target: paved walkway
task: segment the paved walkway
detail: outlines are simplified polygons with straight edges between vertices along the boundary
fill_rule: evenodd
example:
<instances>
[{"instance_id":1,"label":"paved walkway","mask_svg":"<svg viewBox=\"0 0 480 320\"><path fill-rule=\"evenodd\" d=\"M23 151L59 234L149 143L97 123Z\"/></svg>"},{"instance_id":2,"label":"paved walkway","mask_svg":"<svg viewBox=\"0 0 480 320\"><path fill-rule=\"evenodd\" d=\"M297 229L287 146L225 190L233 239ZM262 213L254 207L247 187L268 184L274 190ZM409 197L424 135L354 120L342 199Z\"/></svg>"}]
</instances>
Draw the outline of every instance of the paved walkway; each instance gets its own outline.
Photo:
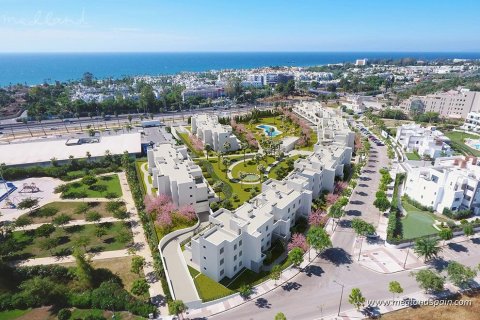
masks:
<instances>
[{"instance_id":1,"label":"paved walkway","mask_svg":"<svg viewBox=\"0 0 480 320\"><path fill-rule=\"evenodd\" d=\"M232 172L233 168L238 165L243 164L243 158L242 160L232 163L228 168L227 173L227 177L231 180L238 179L240 178L237 178L233 177ZM243 181L242 184L247 185L252 185L260 183L260 180L253 182L251 182ZM250 159L252 158L247 158Z\"/></svg>"},{"instance_id":2,"label":"paved walkway","mask_svg":"<svg viewBox=\"0 0 480 320\"><path fill-rule=\"evenodd\" d=\"M168 309L166 303L165 294L162 288L161 282L155 275L153 259L150 249L146 239L145 235L132 195L130 188L128 184L125 172L122 172L118 174L125 204L127 209L131 215L131 221L134 244L134 248L136 249L136 254L143 257L146 263L143 268L147 281L150 285L149 294L150 292L151 301L158 306L160 315L168 315Z\"/></svg>"},{"instance_id":3,"label":"paved walkway","mask_svg":"<svg viewBox=\"0 0 480 320\"><path fill-rule=\"evenodd\" d=\"M96 220L95 222L83 220L72 220L67 224L61 227L63 228L80 225L86 225L91 224L104 223L111 222L111 223L120 221L122 220L111 217L104 217L106 218L102 218L97 222ZM14 230L34 230L45 224L50 224L49 222L45 222L45 223L32 224L22 228L17 228Z\"/></svg>"},{"instance_id":4,"label":"paved walkway","mask_svg":"<svg viewBox=\"0 0 480 320\"><path fill-rule=\"evenodd\" d=\"M13 264L17 266L31 266L42 265L61 264L66 263L75 262L75 258L73 256L69 255L70 256L52 257L35 258L13 263ZM101 260L114 258L125 257L129 255L126 248L121 250L109 251L101 252L93 254L89 254L92 260Z\"/></svg>"},{"instance_id":5,"label":"paved walkway","mask_svg":"<svg viewBox=\"0 0 480 320\"><path fill-rule=\"evenodd\" d=\"M148 163L143 163L140 168L143 174L143 179L147 190L145 190L148 195L151 195L152 193L152 189L153 185L150 182L148 178L149 176L148 167Z\"/></svg>"}]
</instances>

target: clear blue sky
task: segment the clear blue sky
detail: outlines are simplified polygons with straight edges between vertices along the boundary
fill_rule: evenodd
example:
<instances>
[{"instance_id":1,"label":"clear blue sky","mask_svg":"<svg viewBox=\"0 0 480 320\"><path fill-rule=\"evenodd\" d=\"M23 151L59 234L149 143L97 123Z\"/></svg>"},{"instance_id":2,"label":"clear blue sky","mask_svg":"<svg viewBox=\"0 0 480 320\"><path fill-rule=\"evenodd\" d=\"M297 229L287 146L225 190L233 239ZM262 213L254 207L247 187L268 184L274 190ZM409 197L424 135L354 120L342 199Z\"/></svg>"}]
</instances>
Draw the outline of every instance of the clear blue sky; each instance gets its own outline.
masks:
<instances>
[{"instance_id":1,"label":"clear blue sky","mask_svg":"<svg viewBox=\"0 0 480 320\"><path fill-rule=\"evenodd\" d=\"M0 52L17 52L174 51L476 51L480 51L480 26L478 15L480 11L480 0L275 0L94 0L0 0Z\"/></svg>"}]
</instances>

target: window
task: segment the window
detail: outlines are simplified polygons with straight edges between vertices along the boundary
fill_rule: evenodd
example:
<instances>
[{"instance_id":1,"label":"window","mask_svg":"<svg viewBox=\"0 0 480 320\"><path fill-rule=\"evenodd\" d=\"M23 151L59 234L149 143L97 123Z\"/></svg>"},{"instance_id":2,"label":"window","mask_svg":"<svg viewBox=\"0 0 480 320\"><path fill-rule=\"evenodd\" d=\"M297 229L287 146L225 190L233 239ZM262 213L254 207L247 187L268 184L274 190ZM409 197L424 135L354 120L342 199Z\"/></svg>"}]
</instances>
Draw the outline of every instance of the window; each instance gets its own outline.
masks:
<instances>
[{"instance_id":1,"label":"window","mask_svg":"<svg viewBox=\"0 0 480 320\"><path fill-rule=\"evenodd\" d=\"M205 266L203 269L206 270L207 270Z\"/></svg>"},{"instance_id":2,"label":"window","mask_svg":"<svg viewBox=\"0 0 480 320\"><path fill-rule=\"evenodd\" d=\"M242 240L239 241L239 246L243 245L242 244Z\"/></svg>"},{"instance_id":3,"label":"window","mask_svg":"<svg viewBox=\"0 0 480 320\"><path fill-rule=\"evenodd\" d=\"M223 268L220 272L220 276L223 276L224 272Z\"/></svg>"},{"instance_id":4,"label":"window","mask_svg":"<svg viewBox=\"0 0 480 320\"><path fill-rule=\"evenodd\" d=\"M243 262L241 260L239 263L239 266L242 266Z\"/></svg>"},{"instance_id":5,"label":"window","mask_svg":"<svg viewBox=\"0 0 480 320\"><path fill-rule=\"evenodd\" d=\"M190 195L190 197L193 197L193 195Z\"/></svg>"},{"instance_id":6,"label":"window","mask_svg":"<svg viewBox=\"0 0 480 320\"><path fill-rule=\"evenodd\" d=\"M237 255L234 256L234 261L238 260L237 259Z\"/></svg>"},{"instance_id":7,"label":"window","mask_svg":"<svg viewBox=\"0 0 480 320\"><path fill-rule=\"evenodd\" d=\"M224 264L224 260L223 257L220 261L220 265L223 265Z\"/></svg>"},{"instance_id":8,"label":"window","mask_svg":"<svg viewBox=\"0 0 480 320\"><path fill-rule=\"evenodd\" d=\"M234 266L234 273L237 269L237 266Z\"/></svg>"},{"instance_id":9,"label":"window","mask_svg":"<svg viewBox=\"0 0 480 320\"><path fill-rule=\"evenodd\" d=\"M189 189L193 189L192 185L191 187L190 185Z\"/></svg>"},{"instance_id":10,"label":"window","mask_svg":"<svg viewBox=\"0 0 480 320\"><path fill-rule=\"evenodd\" d=\"M267 225L266 227L266 231L268 231L269 230L269 226Z\"/></svg>"},{"instance_id":11,"label":"window","mask_svg":"<svg viewBox=\"0 0 480 320\"><path fill-rule=\"evenodd\" d=\"M290 213L291 209L289 207L288 209L288 213Z\"/></svg>"},{"instance_id":12,"label":"window","mask_svg":"<svg viewBox=\"0 0 480 320\"><path fill-rule=\"evenodd\" d=\"M220 254L223 254L224 250L224 248L221 248L220 250Z\"/></svg>"},{"instance_id":13,"label":"window","mask_svg":"<svg viewBox=\"0 0 480 320\"><path fill-rule=\"evenodd\" d=\"M270 233L266 236L269 237L271 236L271 233Z\"/></svg>"},{"instance_id":14,"label":"window","mask_svg":"<svg viewBox=\"0 0 480 320\"><path fill-rule=\"evenodd\" d=\"M234 245L234 250L238 249L237 248L237 244Z\"/></svg>"},{"instance_id":15,"label":"window","mask_svg":"<svg viewBox=\"0 0 480 320\"><path fill-rule=\"evenodd\" d=\"M243 252L241 250L239 253L240 258L241 257Z\"/></svg>"},{"instance_id":16,"label":"window","mask_svg":"<svg viewBox=\"0 0 480 320\"><path fill-rule=\"evenodd\" d=\"M203 246L204 250L206 247L204 244Z\"/></svg>"},{"instance_id":17,"label":"window","mask_svg":"<svg viewBox=\"0 0 480 320\"><path fill-rule=\"evenodd\" d=\"M296 204L293 204L293 208L297 207L296 206Z\"/></svg>"},{"instance_id":18,"label":"window","mask_svg":"<svg viewBox=\"0 0 480 320\"><path fill-rule=\"evenodd\" d=\"M204 260L206 260L206 257L204 255Z\"/></svg>"}]
</instances>

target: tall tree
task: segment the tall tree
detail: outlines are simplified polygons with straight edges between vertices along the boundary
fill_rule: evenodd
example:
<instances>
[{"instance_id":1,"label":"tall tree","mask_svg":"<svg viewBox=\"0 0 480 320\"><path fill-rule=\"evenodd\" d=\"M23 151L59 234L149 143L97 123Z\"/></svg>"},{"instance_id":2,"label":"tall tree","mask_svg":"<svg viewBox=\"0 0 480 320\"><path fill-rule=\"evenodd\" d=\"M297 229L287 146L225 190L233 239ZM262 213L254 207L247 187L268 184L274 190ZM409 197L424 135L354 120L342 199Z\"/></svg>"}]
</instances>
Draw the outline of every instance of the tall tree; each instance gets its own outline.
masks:
<instances>
[{"instance_id":1,"label":"tall tree","mask_svg":"<svg viewBox=\"0 0 480 320\"><path fill-rule=\"evenodd\" d=\"M424 257L424 261L427 261L435 257L441 252L441 248L438 245L438 240L432 237L427 237L429 238L422 238L415 241L414 250L415 253L420 256Z\"/></svg>"},{"instance_id":2,"label":"tall tree","mask_svg":"<svg viewBox=\"0 0 480 320\"><path fill-rule=\"evenodd\" d=\"M445 283L445 278L437 274L429 269L425 269L417 272L412 272L410 276L414 276L417 282L421 288L428 292L428 291L437 292L443 290Z\"/></svg>"},{"instance_id":3,"label":"tall tree","mask_svg":"<svg viewBox=\"0 0 480 320\"><path fill-rule=\"evenodd\" d=\"M328 234L323 227L311 227L308 232L306 238L307 242L310 246L316 250L317 255L322 251L332 246L332 243L330 238Z\"/></svg>"},{"instance_id":4,"label":"tall tree","mask_svg":"<svg viewBox=\"0 0 480 320\"><path fill-rule=\"evenodd\" d=\"M477 274L477 270L463 265L455 261L450 261L447 267L447 273L450 280L455 285L463 289L469 286L473 281Z\"/></svg>"},{"instance_id":5,"label":"tall tree","mask_svg":"<svg viewBox=\"0 0 480 320\"><path fill-rule=\"evenodd\" d=\"M399 294L403 293L403 289L398 281L391 281L389 284L389 290L393 295L393 299L395 298L395 294Z\"/></svg>"},{"instance_id":6,"label":"tall tree","mask_svg":"<svg viewBox=\"0 0 480 320\"><path fill-rule=\"evenodd\" d=\"M75 274L78 280L83 287L88 288L92 288L94 284L94 278L93 274L94 270L90 263L90 261L86 258L84 253L77 248L73 251L73 256L75 259L76 265Z\"/></svg>"},{"instance_id":7,"label":"tall tree","mask_svg":"<svg viewBox=\"0 0 480 320\"><path fill-rule=\"evenodd\" d=\"M361 306L363 306L366 300L359 288L353 288L349 296L349 303L356 307L357 310L359 310Z\"/></svg>"}]
</instances>

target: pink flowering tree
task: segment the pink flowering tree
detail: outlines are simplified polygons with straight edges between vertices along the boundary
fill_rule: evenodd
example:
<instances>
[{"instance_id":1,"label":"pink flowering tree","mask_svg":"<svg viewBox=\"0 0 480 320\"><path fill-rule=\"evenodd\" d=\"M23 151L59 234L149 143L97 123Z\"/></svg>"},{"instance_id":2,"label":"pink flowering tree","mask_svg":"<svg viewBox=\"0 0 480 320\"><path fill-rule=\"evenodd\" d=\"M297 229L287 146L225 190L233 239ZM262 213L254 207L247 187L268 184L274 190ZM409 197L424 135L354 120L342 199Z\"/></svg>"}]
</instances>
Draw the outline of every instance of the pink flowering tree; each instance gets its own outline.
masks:
<instances>
[{"instance_id":1,"label":"pink flowering tree","mask_svg":"<svg viewBox=\"0 0 480 320\"><path fill-rule=\"evenodd\" d=\"M178 213L180 216L185 218L188 220L192 221L196 219L196 215L194 207L191 205L186 205L179 208Z\"/></svg>"},{"instance_id":2,"label":"pink flowering tree","mask_svg":"<svg viewBox=\"0 0 480 320\"><path fill-rule=\"evenodd\" d=\"M312 211L310 215L309 216L308 222L310 226L324 226L328 218L326 211L319 209L315 211Z\"/></svg>"},{"instance_id":3,"label":"pink flowering tree","mask_svg":"<svg viewBox=\"0 0 480 320\"><path fill-rule=\"evenodd\" d=\"M289 242L287 247L289 251L293 249L293 248L298 248L302 249L303 252L306 252L308 249L308 245L306 239L306 238L303 234L299 233L294 233L291 238L290 242Z\"/></svg>"},{"instance_id":4,"label":"pink flowering tree","mask_svg":"<svg viewBox=\"0 0 480 320\"><path fill-rule=\"evenodd\" d=\"M339 196L338 194L330 193L328 193L325 198L327 207L331 206L332 205L338 200Z\"/></svg>"},{"instance_id":5,"label":"pink flowering tree","mask_svg":"<svg viewBox=\"0 0 480 320\"><path fill-rule=\"evenodd\" d=\"M343 191L348 187L348 183L344 181L339 181L335 183L334 189L334 193L338 195L342 194Z\"/></svg>"},{"instance_id":6,"label":"pink flowering tree","mask_svg":"<svg viewBox=\"0 0 480 320\"><path fill-rule=\"evenodd\" d=\"M165 213L158 214L157 217L156 221L160 227L164 228L172 226L173 223L172 216L170 213L164 212Z\"/></svg>"},{"instance_id":7,"label":"pink flowering tree","mask_svg":"<svg viewBox=\"0 0 480 320\"><path fill-rule=\"evenodd\" d=\"M204 150L204 146L202 141L196 136L190 133L189 138L192 144L192 146L197 152L201 152Z\"/></svg>"}]
</instances>

